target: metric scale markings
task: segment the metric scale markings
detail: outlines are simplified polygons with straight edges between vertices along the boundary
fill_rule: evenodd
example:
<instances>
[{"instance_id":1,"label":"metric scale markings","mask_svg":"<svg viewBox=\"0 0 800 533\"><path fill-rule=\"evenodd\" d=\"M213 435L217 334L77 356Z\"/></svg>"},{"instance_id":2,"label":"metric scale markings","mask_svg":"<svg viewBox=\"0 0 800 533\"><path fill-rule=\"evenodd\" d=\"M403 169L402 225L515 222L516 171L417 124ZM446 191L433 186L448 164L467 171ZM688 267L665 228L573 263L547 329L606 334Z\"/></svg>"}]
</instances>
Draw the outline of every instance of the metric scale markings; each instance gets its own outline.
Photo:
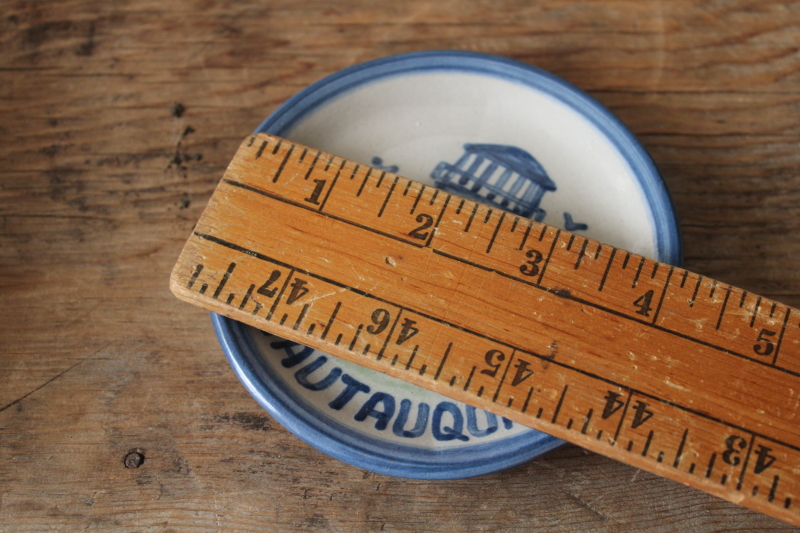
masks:
<instances>
[{"instance_id":1,"label":"metric scale markings","mask_svg":"<svg viewBox=\"0 0 800 533\"><path fill-rule=\"evenodd\" d=\"M800 407L800 312L758 295L552 227L453 196L407 179L260 133L245 140L225 174L173 271L172 290L181 298L253 326L386 373L615 458L791 522L800 524L800 432L794 419Z\"/></svg>"}]
</instances>

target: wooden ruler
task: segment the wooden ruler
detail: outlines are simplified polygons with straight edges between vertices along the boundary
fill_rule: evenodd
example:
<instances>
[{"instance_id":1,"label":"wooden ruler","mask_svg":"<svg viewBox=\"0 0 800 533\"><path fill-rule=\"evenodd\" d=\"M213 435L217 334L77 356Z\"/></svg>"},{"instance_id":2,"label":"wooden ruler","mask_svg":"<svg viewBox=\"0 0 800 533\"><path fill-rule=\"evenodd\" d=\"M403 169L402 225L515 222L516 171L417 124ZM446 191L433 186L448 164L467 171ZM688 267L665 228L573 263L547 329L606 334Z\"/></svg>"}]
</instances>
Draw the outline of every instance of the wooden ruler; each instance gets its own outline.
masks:
<instances>
[{"instance_id":1,"label":"wooden ruler","mask_svg":"<svg viewBox=\"0 0 800 533\"><path fill-rule=\"evenodd\" d=\"M800 311L712 279L428 187L413 181L269 135L257 134L244 141L212 197L172 272L171 288L179 298L272 333L374 369L548 433L594 451L800 526Z\"/></svg>"}]
</instances>

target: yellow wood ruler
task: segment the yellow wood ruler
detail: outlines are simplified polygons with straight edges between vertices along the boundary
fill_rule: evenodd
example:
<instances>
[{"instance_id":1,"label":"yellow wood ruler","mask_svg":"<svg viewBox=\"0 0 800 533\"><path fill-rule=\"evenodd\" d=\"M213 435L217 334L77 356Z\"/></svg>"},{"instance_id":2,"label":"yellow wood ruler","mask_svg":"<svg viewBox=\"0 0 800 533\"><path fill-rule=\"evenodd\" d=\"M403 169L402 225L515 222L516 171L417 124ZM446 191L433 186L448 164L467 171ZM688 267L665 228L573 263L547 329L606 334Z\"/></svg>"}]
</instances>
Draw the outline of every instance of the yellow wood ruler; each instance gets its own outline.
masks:
<instances>
[{"instance_id":1,"label":"yellow wood ruler","mask_svg":"<svg viewBox=\"0 0 800 533\"><path fill-rule=\"evenodd\" d=\"M548 433L594 451L795 524L800 524L800 311L715 280L428 187L413 181L266 134L246 137L215 192L172 272L171 288L179 298L272 333L374 369Z\"/></svg>"}]
</instances>

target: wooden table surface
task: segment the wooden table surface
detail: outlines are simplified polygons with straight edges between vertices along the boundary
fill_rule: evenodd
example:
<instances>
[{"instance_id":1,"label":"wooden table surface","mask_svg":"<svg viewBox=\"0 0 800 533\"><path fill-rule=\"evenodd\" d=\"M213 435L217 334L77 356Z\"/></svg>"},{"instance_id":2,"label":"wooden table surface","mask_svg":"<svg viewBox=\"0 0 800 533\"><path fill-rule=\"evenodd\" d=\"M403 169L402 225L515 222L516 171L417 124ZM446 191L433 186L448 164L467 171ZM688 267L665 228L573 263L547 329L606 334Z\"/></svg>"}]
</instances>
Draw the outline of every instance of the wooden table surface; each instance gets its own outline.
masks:
<instances>
[{"instance_id":1,"label":"wooden table surface","mask_svg":"<svg viewBox=\"0 0 800 533\"><path fill-rule=\"evenodd\" d=\"M355 469L309 447L272 420L245 391L226 362L205 312L177 301L168 290L169 271L240 140L281 103L311 82L358 62L409 51L448 49L488 52L539 66L583 88L618 115L636 134L654 158L672 194L682 226L687 268L800 307L800 2L599 0L586 2L413 0L328 2L311 0L213 1L36 2L12 0L0 6L0 458L0 530L195 531L756 531L793 530L788 525L570 445L518 468L480 478L446 482L402 480ZM124 457L135 448L145 457L139 468L125 468Z\"/></svg>"}]
</instances>

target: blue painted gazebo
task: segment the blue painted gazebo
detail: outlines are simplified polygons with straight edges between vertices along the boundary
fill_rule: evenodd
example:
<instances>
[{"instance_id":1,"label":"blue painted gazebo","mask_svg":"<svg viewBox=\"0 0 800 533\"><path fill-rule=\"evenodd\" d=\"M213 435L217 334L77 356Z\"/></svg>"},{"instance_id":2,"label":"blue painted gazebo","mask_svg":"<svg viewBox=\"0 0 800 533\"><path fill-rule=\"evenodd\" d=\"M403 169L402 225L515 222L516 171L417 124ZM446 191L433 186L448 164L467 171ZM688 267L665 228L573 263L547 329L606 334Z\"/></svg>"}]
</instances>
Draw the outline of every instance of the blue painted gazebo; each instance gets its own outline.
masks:
<instances>
[{"instance_id":1,"label":"blue painted gazebo","mask_svg":"<svg viewBox=\"0 0 800 533\"><path fill-rule=\"evenodd\" d=\"M493 204L512 213L539 221L544 219L546 212L538 206L545 191L556 191L556 185L549 177L540 163L526 151L513 146L490 144L464 144L464 154L453 164L441 161L431 174L437 187L453 194L484 203Z\"/></svg>"}]
</instances>

